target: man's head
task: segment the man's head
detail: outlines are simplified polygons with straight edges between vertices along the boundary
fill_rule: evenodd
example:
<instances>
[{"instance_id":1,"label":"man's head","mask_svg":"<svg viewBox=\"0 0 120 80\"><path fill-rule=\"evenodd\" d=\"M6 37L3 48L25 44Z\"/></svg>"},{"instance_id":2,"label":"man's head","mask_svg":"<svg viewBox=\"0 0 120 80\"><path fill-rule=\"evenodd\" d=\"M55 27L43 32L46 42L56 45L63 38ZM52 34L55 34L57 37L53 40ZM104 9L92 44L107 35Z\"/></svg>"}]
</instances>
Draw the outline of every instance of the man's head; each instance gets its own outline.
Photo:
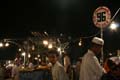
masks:
<instances>
[{"instance_id":1,"label":"man's head","mask_svg":"<svg viewBox=\"0 0 120 80\"><path fill-rule=\"evenodd\" d=\"M55 50L51 50L47 52L49 53L47 54L49 61L53 64L57 63L55 62L58 61L59 53Z\"/></svg>"},{"instance_id":2,"label":"man's head","mask_svg":"<svg viewBox=\"0 0 120 80\"><path fill-rule=\"evenodd\" d=\"M94 37L92 40L92 50L96 53L100 53L101 49L104 44L104 40L98 37Z\"/></svg>"},{"instance_id":3,"label":"man's head","mask_svg":"<svg viewBox=\"0 0 120 80\"><path fill-rule=\"evenodd\" d=\"M94 37L92 40L92 44L93 42L94 44L103 46L104 44L104 40L103 39L98 37Z\"/></svg>"}]
</instances>

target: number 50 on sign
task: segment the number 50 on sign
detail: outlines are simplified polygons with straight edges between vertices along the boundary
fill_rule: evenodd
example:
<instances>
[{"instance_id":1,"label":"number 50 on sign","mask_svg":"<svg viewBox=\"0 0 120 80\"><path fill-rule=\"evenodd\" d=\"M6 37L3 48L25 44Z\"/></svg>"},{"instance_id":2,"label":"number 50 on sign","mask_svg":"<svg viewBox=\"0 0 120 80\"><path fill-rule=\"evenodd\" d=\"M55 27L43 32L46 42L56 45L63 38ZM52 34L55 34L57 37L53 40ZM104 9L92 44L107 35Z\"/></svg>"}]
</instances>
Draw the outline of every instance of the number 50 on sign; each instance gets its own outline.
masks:
<instances>
[{"instance_id":1,"label":"number 50 on sign","mask_svg":"<svg viewBox=\"0 0 120 80\"><path fill-rule=\"evenodd\" d=\"M93 17L93 21L96 27L102 28L100 27L104 28L105 27L110 23L111 19L111 14L110 10L106 7L104 6L100 6L102 7L98 7L94 12Z\"/></svg>"}]
</instances>

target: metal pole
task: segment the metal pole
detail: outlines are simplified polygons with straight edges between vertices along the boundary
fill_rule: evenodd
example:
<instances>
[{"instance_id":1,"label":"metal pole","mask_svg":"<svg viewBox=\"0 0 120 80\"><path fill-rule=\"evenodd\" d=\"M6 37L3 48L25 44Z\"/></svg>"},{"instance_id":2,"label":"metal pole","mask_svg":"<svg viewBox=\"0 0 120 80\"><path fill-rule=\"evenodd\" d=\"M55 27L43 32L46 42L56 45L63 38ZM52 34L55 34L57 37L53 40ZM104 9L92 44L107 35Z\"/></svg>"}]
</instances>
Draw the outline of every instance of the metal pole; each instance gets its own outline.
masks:
<instances>
[{"instance_id":1,"label":"metal pole","mask_svg":"<svg viewBox=\"0 0 120 80\"><path fill-rule=\"evenodd\" d=\"M102 45L101 52L101 59L100 60L102 66L104 61L104 56L103 47ZM110 23L109 24L111 23L120 10L120 8L119 8L111 19ZM101 24L101 37L103 40L103 28Z\"/></svg>"},{"instance_id":2,"label":"metal pole","mask_svg":"<svg viewBox=\"0 0 120 80\"><path fill-rule=\"evenodd\" d=\"M103 64L104 58L103 47L102 45L101 52L101 59L100 60L102 66ZM103 29L101 25L101 37L103 40Z\"/></svg>"},{"instance_id":3,"label":"metal pole","mask_svg":"<svg viewBox=\"0 0 120 80\"><path fill-rule=\"evenodd\" d=\"M111 23L116 16L120 10L120 8L119 8L111 19Z\"/></svg>"}]
</instances>

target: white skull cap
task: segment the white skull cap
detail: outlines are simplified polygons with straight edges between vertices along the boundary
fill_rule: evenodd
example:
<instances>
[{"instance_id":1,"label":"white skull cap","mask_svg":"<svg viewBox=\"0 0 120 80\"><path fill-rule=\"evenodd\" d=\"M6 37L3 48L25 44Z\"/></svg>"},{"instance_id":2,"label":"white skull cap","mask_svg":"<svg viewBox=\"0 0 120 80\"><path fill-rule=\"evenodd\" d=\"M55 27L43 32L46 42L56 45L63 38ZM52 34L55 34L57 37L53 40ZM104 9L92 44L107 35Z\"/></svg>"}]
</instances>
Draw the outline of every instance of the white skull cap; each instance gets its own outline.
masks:
<instances>
[{"instance_id":1,"label":"white skull cap","mask_svg":"<svg viewBox=\"0 0 120 80\"><path fill-rule=\"evenodd\" d=\"M92 43L94 43L98 45L102 45L103 47L104 43L104 40L103 39L98 37L94 37L92 40Z\"/></svg>"}]
</instances>

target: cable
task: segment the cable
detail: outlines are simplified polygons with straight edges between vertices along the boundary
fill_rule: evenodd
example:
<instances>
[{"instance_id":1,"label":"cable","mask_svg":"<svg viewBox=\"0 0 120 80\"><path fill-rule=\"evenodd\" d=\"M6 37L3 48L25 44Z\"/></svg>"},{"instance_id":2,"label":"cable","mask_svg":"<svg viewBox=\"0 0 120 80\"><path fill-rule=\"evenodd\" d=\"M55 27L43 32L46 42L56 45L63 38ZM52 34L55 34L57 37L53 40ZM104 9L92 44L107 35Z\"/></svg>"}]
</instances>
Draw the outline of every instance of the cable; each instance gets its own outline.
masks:
<instances>
[{"instance_id":1,"label":"cable","mask_svg":"<svg viewBox=\"0 0 120 80\"><path fill-rule=\"evenodd\" d=\"M80 37L81 39L85 39L97 36L99 33L100 35L100 31L99 31L95 34L90 36L84 37Z\"/></svg>"}]
</instances>

